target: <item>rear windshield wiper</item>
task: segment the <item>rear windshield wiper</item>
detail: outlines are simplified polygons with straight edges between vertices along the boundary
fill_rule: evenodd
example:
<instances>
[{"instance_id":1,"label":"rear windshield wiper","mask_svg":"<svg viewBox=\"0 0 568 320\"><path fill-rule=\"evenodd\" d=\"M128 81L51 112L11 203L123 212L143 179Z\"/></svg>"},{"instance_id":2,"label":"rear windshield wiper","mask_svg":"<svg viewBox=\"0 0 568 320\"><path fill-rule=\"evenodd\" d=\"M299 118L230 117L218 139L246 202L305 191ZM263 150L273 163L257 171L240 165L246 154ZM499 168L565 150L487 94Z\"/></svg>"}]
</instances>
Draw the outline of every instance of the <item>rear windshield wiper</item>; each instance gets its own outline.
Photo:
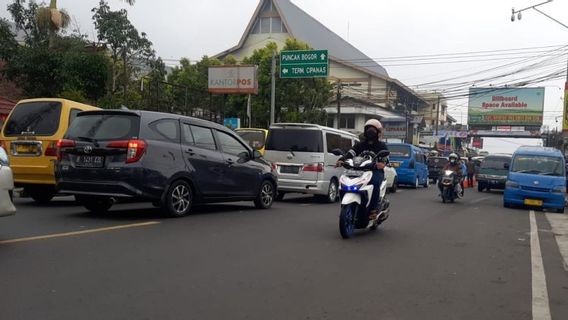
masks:
<instances>
[{"instance_id":1,"label":"rear windshield wiper","mask_svg":"<svg viewBox=\"0 0 568 320\"><path fill-rule=\"evenodd\" d=\"M295 148L291 147L290 150L289 150L293 157L294 156L295 157L296 156L293 149Z\"/></svg>"},{"instance_id":2,"label":"rear windshield wiper","mask_svg":"<svg viewBox=\"0 0 568 320\"><path fill-rule=\"evenodd\" d=\"M78 139L76 140L90 142L94 144L94 145L98 147L99 145L97 140L93 138L81 136L75 138Z\"/></svg>"}]
</instances>

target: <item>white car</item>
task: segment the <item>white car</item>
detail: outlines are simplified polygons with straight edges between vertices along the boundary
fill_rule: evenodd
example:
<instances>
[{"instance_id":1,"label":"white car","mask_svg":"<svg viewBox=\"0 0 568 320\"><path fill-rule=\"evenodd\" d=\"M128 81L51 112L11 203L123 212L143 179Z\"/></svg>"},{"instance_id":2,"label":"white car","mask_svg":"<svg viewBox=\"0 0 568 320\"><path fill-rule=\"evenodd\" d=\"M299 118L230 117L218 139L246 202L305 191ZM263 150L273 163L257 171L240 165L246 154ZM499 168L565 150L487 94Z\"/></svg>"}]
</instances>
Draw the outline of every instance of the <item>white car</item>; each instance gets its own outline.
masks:
<instances>
[{"instance_id":1,"label":"white car","mask_svg":"<svg viewBox=\"0 0 568 320\"><path fill-rule=\"evenodd\" d=\"M389 192L394 193L397 191L398 180L396 171L393 167L389 165L384 168L384 171L387 182L387 188Z\"/></svg>"},{"instance_id":2,"label":"white car","mask_svg":"<svg viewBox=\"0 0 568 320\"><path fill-rule=\"evenodd\" d=\"M9 166L9 162L8 157L4 149L0 146L0 217L14 215L16 211L12 201L12 194L14 187L13 176L11 168Z\"/></svg>"}]
</instances>

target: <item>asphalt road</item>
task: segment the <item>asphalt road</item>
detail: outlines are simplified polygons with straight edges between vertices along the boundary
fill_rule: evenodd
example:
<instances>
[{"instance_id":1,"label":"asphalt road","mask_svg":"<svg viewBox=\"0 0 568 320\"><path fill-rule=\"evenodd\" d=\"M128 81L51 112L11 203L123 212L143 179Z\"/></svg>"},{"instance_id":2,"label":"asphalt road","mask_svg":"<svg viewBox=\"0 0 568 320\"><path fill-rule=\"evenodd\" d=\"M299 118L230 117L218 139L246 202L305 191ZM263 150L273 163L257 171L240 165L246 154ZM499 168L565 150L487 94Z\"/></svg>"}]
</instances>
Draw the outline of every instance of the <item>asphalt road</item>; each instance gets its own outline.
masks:
<instances>
[{"instance_id":1,"label":"asphalt road","mask_svg":"<svg viewBox=\"0 0 568 320\"><path fill-rule=\"evenodd\" d=\"M119 204L108 215L92 215L66 198L41 207L26 199L16 199L17 216L0 219L0 319L437 319L547 319L540 312L548 307L552 319L568 319L568 275L548 219L542 211L535 214L541 259L535 259L529 210L502 209L500 192L481 194L469 188L465 198L453 204L442 204L434 188L417 190L403 189L390 197L393 211L389 220L375 232L361 231L351 240L341 240L338 230L339 204L319 204L310 197L291 198L275 204L272 210L255 210L250 203L212 205L197 207L193 215L179 219L164 219L158 210L146 204ZM533 298L546 292L548 301ZM538 272L543 272L546 280L539 282Z\"/></svg>"}]
</instances>

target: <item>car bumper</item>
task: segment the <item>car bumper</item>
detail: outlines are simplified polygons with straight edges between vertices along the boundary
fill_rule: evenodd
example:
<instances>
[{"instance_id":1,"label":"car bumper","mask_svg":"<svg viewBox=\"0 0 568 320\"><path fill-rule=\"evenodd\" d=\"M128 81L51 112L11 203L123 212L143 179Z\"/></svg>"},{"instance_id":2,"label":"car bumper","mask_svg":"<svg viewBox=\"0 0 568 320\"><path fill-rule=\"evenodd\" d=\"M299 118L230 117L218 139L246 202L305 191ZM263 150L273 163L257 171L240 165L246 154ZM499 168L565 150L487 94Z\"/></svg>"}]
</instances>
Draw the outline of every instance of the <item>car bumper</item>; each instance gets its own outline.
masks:
<instances>
[{"instance_id":1,"label":"car bumper","mask_svg":"<svg viewBox=\"0 0 568 320\"><path fill-rule=\"evenodd\" d=\"M278 178L278 191L285 192L301 193L310 194L319 194L323 195L328 193L329 181L314 181L300 180L286 179Z\"/></svg>"},{"instance_id":2,"label":"car bumper","mask_svg":"<svg viewBox=\"0 0 568 320\"><path fill-rule=\"evenodd\" d=\"M76 181L60 180L57 185L57 189L59 193L71 195L82 195L105 196L127 198L154 198L156 197L126 182L108 181L87 182L83 181Z\"/></svg>"},{"instance_id":3,"label":"car bumper","mask_svg":"<svg viewBox=\"0 0 568 320\"><path fill-rule=\"evenodd\" d=\"M565 201L566 201L564 193L549 193L533 191L529 191L520 189L514 189L506 188L504 194L504 203L512 205L523 206L525 205L525 199L542 200L543 202L542 208L549 209L560 209L565 207Z\"/></svg>"},{"instance_id":4,"label":"car bumper","mask_svg":"<svg viewBox=\"0 0 568 320\"><path fill-rule=\"evenodd\" d=\"M482 184L488 187L496 189L505 189L506 179L501 179L483 178L477 177L476 180L478 184Z\"/></svg>"},{"instance_id":5,"label":"car bumper","mask_svg":"<svg viewBox=\"0 0 568 320\"><path fill-rule=\"evenodd\" d=\"M414 185L416 180L416 173L417 172L406 169L398 169L397 172L398 184L403 184Z\"/></svg>"},{"instance_id":6,"label":"car bumper","mask_svg":"<svg viewBox=\"0 0 568 320\"><path fill-rule=\"evenodd\" d=\"M14 215L16 210L11 200L10 195L10 191L14 190L13 174L11 168L6 166L0 166L0 217Z\"/></svg>"}]
</instances>

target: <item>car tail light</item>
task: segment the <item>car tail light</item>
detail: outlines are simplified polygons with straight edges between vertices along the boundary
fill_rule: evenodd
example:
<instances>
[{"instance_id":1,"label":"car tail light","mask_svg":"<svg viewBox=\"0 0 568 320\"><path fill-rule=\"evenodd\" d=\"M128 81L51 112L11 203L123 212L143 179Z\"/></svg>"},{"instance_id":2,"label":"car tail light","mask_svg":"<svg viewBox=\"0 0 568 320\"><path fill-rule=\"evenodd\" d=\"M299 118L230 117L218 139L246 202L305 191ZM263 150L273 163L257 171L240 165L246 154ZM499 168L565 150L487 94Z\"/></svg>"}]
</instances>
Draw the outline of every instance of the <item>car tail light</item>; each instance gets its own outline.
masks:
<instances>
[{"instance_id":1,"label":"car tail light","mask_svg":"<svg viewBox=\"0 0 568 320\"><path fill-rule=\"evenodd\" d=\"M75 147L75 141L66 139L61 139L57 141L56 146L56 152L57 160L60 161L62 160L62 155L61 150L64 148ZM49 148L49 146L47 151L46 149L46 155L48 155Z\"/></svg>"},{"instance_id":2,"label":"car tail light","mask_svg":"<svg viewBox=\"0 0 568 320\"><path fill-rule=\"evenodd\" d=\"M126 163L133 163L139 161L143 155L147 147L146 143L142 140L123 140L119 141L114 141L108 144L106 148L116 148L127 149L127 154Z\"/></svg>"},{"instance_id":3,"label":"car tail light","mask_svg":"<svg viewBox=\"0 0 568 320\"><path fill-rule=\"evenodd\" d=\"M48 146L45 151L45 156L53 156L51 157L57 156L58 151L57 144L56 142L50 142Z\"/></svg>"},{"instance_id":4,"label":"car tail light","mask_svg":"<svg viewBox=\"0 0 568 320\"><path fill-rule=\"evenodd\" d=\"M303 167L303 171L306 172L322 172L324 171L324 167L323 163L316 163L314 164L307 164Z\"/></svg>"}]
</instances>

